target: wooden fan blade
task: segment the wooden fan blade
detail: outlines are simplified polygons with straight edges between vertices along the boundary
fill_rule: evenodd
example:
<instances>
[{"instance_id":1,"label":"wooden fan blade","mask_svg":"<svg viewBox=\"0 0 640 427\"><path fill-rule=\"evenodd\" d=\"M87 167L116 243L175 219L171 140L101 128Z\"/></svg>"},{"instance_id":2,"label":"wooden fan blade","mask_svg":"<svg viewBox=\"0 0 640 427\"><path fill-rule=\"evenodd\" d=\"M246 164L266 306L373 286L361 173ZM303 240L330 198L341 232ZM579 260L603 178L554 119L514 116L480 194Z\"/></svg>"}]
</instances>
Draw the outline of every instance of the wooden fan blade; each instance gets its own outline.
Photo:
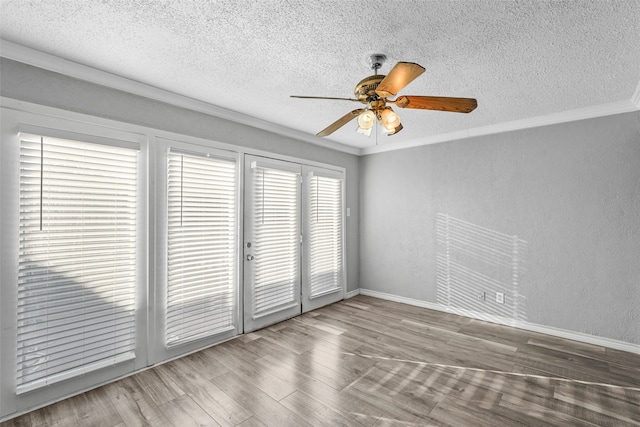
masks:
<instances>
[{"instance_id":1,"label":"wooden fan blade","mask_svg":"<svg viewBox=\"0 0 640 427\"><path fill-rule=\"evenodd\" d=\"M357 109L348 113L324 129L317 134L317 136L323 137L331 134L343 126L356 117L362 112L366 109Z\"/></svg>"},{"instance_id":2,"label":"wooden fan blade","mask_svg":"<svg viewBox=\"0 0 640 427\"><path fill-rule=\"evenodd\" d=\"M290 97L294 98L309 99L315 99L336 100L343 100L361 102L357 99L349 98L331 97L327 97L307 96L299 96L291 95Z\"/></svg>"},{"instance_id":3,"label":"wooden fan blade","mask_svg":"<svg viewBox=\"0 0 640 427\"><path fill-rule=\"evenodd\" d=\"M392 103L401 108L425 109L430 110L437 110L451 112L468 113L474 110L477 106L477 100L472 98L437 97L429 96L400 96L394 101L386 101Z\"/></svg>"},{"instance_id":4,"label":"wooden fan blade","mask_svg":"<svg viewBox=\"0 0 640 427\"><path fill-rule=\"evenodd\" d=\"M380 97L385 98L390 96L394 96L402 89L425 71L423 67L416 63L404 62L398 62L385 78L379 84L375 91Z\"/></svg>"}]
</instances>

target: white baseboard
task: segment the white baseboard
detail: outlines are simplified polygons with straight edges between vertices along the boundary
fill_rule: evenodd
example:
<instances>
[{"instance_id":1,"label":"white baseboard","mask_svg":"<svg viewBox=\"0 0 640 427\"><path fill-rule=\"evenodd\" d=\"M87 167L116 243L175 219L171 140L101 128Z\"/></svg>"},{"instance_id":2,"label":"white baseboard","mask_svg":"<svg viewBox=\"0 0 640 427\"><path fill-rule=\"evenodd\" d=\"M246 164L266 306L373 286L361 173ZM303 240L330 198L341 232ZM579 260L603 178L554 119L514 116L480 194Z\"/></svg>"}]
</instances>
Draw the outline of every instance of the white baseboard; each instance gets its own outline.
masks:
<instances>
[{"instance_id":1,"label":"white baseboard","mask_svg":"<svg viewBox=\"0 0 640 427\"><path fill-rule=\"evenodd\" d=\"M361 293L361 289L359 287L358 289L351 291L346 292L344 298L344 299L348 299L356 296L360 294Z\"/></svg>"},{"instance_id":2,"label":"white baseboard","mask_svg":"<svg viewBox=\"0 0 640 427\"><path fill-rule=\"evenodd\" d=\"M559 337L576 341L633 353L640 354L640 345L598 336L532 323L488 314L474 311L447 307L439 304L380 292L362 288L349 292L354 296L359 294L430 309L459 315L471 318L508 326L530 331Z\"/></svg>"}]
</instances>

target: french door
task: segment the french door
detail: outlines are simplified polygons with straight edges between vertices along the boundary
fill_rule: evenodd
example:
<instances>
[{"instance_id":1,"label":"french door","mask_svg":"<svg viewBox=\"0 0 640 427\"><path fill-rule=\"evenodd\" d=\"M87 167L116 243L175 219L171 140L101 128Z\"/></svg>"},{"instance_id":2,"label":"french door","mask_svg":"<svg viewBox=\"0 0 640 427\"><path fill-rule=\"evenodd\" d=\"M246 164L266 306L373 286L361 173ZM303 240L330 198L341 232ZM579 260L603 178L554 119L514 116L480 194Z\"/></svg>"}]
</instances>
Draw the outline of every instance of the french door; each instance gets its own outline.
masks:
<instances>
[{"instance_id":1,"label":"french door","mask_svg":"<svg viewBox=\"0 0 640 427\"><path fill-rule=\"evenodd\" d=\"M249 332L342 299L344 295L343 230L342 210L343 182L341 173L285 161L255 156L245 155L244 223L244 331Z\"/></svg>"},{"instance_id":2,"label":"french door","mask_svg":"<svg viewBox=\"0 0 640 427\"><path fill-rule=\"evenodd\" d=\"M244 318L244 331L248 332L291 317L301 313L301 271L300 267L301 249L301 166L293 163L246 155L245 160L244 281Z\"/></svg>"}]
</instances>

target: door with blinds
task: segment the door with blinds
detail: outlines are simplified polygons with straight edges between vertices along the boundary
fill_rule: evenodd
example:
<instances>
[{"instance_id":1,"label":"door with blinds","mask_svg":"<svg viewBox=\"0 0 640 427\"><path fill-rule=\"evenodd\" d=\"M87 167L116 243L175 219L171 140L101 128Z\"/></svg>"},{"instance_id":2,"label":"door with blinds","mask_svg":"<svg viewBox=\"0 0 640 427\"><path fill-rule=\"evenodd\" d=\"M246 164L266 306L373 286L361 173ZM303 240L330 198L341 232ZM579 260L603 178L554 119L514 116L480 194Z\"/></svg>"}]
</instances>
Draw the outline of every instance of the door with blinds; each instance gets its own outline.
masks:
<instances>
[{"instance_id":1,"label":"door with blinds","mask_svg":"<svg viewBox=\"0 0 640 427\"><path fill-rule=\"evenodd\" d=\"M244 248L244 331L249 332L297 315L301 313L301 179L302 168L299 164L247 155L245 161Z\"/></svg>"},{"instance_id":2,"label":"door with blinds","mask_svg":"<svg viewBox=\"0 0 640 427\"><path fill-rule=\"evenodd\" d=\"M343 221L343 180L341 172L317 167L303 166L303 252L302 311L306 312L343 299L345 287Z\"/></svg>"}]
</instances>

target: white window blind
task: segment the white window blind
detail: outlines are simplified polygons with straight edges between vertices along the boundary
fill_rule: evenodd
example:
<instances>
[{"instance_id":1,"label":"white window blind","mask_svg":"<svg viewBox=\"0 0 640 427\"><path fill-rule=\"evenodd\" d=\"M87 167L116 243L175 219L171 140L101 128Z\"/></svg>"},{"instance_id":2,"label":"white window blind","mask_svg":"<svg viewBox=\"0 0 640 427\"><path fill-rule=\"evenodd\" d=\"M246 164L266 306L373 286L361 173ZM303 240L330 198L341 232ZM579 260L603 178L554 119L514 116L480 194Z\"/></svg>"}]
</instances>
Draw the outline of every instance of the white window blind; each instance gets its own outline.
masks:
<instances>
[{"instance_id":1,"label":"white window blind","mask_svg":"<svg viewBox=\"0 0 640 427\"><path fill-rule=\"evenodd\" d=\"M237 226L236 206L237 202L236 161L203 157L171 151L168 155L168 273L166 303L166 326L165 343L168 348L225 331L233 328L236 286Z\"/></svg>"},{"instance_id":2,"label":"white window blind","mask_svg":"<svg viewBox=\"0 0 640 427\"><path fill-rule=\"evenodd\" d=\"M299 297L295 293L299 281L300 221L299 207L300 187L300 174L293 172L256 166L253 170L254 194L255 254L255 273L253 295L253 314L256 318L297 302Z\"/></svg>"},{"instance_id":3,"label":"white window blind","mask_svg":"<svg viewBox=\"0 0 640 427\"><path fill-rule=\"evenodd\" d=\"M318 297L342 288L342 274L343 262L342 249L343 245L342 238L342 179L320 176L314 176L311 172L308 182L308 219L307 224L309 244L308 268L309 276L310 298Z\"/></svg>"},{"instance_id":4,"label":"white window blind","mask_svg":"<svg viewBox=\"0 0 640 427\"><path fill-rule=\"evenodd\" d=\"M135 341L136 235L138 149L126 147L135 144L125 143L119 146L74 141L37 135L20 134L20 190L17 346L17 392L21 393L107 366L134 358Z\"/></svg>"}]
</instances>

